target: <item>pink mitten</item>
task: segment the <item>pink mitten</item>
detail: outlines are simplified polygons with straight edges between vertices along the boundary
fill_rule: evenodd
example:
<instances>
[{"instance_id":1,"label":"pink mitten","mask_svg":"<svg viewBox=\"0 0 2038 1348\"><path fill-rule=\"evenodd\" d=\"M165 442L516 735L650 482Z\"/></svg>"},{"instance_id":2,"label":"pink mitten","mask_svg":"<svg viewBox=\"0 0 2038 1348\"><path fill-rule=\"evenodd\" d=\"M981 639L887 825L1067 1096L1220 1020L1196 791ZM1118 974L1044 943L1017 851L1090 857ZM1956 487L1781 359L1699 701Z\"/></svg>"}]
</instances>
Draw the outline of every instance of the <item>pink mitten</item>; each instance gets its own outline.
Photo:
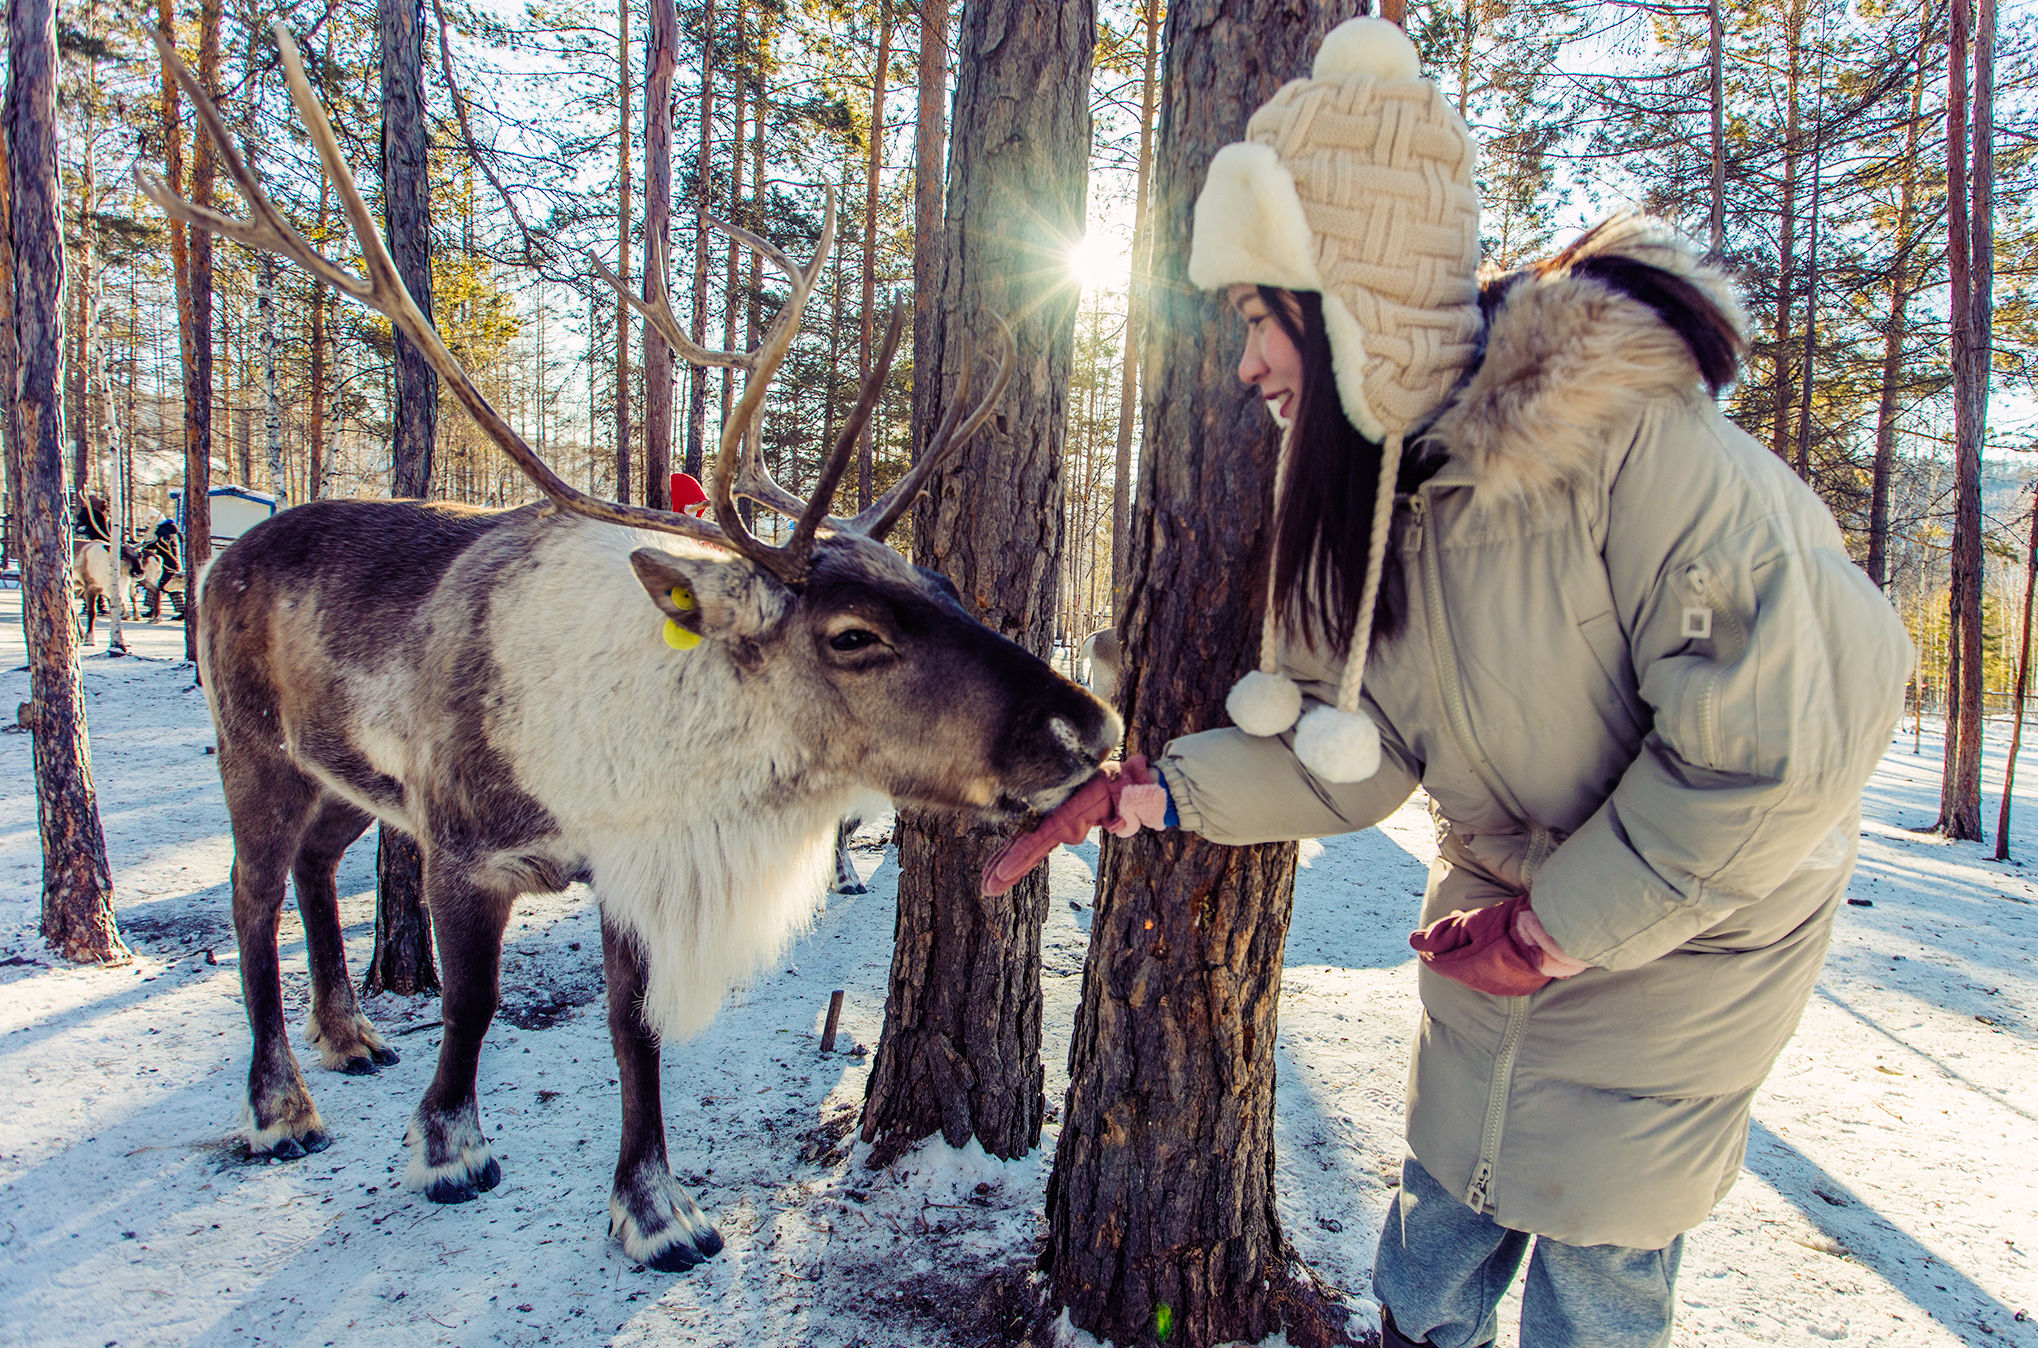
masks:
<instances>
[{"instance_id":1,"label":"pink mitten","mask_svg":"<svg viewBox=\"0 0 2038 1348\"><path fill-rule=\"evenodd\" d=\"M1165 793L1143 756L1136 755L1123 762L1108 762L1032 830L1013 839L995 856L983 875L982 892L987 897L1001 896L1060 845L1083 842L1093 828L1103 827L1122 837L1137 831L1140 826L1156 827L1167 806ZM1158 812L1146 794L1133 796L1135 815L1128 818L1123 801L1126 794L1141 791L1160 794ZM1150 814L1156 819L1152 825L1145 822Z\"/></svg>"},{"instance_id":2,"label":"pink mitten","mask_svg":"<svg viewBox=\"0 0 2038 1348\"><path fill-rule=\"evenodd\" d=\"M1102 825L1107 831L1120 838L1130 837L1142 828L1157 829L1164 827L1169 798L1165 787L1149 766L1144 755L1135 755L1122 762L1118 776L1122 785L1117 797L1117 815Z\"/></svg>"}]
</instances>

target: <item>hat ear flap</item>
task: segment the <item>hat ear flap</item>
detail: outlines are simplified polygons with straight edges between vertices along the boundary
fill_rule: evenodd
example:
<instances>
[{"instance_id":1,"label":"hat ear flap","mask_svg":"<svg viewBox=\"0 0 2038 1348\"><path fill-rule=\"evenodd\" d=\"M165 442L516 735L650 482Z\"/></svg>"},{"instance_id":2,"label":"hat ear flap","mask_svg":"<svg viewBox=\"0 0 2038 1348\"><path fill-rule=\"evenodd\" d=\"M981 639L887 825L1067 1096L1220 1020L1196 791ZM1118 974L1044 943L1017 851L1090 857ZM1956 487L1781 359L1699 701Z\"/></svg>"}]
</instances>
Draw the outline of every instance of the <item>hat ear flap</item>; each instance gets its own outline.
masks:
<instances>
[{"instance_id":1,"label":"hat ear flap","mask_svg":"<svg viewBox=\"0 0 2038 1348\"><path fill-rule=\"evenodd\" d=\"M1193 284L1208 291L1243 282L1295 290L1321 291L1323 283L1317 260L1317 239L1307 220L1293 176L1271 146L1253 141L1226 145L1213 157L1195 207L1188 273Z\"/></svg>"}]
</instances>

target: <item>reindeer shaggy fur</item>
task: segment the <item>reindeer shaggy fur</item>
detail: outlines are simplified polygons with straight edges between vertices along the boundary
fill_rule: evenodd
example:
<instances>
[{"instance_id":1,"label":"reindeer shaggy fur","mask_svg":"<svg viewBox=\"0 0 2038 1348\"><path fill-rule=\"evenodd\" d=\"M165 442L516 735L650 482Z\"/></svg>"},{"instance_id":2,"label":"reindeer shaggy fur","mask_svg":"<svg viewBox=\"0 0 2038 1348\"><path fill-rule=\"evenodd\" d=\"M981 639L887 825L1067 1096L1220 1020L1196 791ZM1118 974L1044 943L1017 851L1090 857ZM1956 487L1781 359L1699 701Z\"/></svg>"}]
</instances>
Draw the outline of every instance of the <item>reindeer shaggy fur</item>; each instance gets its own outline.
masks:
<instances>
[{"instance_id":1,"label":"reindeer shaggy fur","mask_svg":"<svg viewBox=\"0 0 2038 1348\"><path fill-rule=\"evenodd\" d=\"M623 1096L625 1133L612 1196L612 1227L631 1257L661 1268L683 1268L720 1247L711 1225L667 1170L658 1091L658 1040L691 1035L712 1018L726 990L777 955L819 899L840 819L872 791L924 805L1004 818L1056 805L1117 742L1118 718L1094 698L964 613L948 582L854 533L821 538L804 582L788 586L751 561L706 544L530 508L498 514L414 503L312 502L263 523L222 553L203 582L198 650L235 837L233 904L254 1047L248 1090L251 1149L294 1156L328 1144L283 1026L274 931L286 875L294 872L313 977L312 1038L328 1068L365 1073L396 1059L357 1006L342 952L333 874L342 851L378 816L417 837L444 984L444 1035L437 1072L411 1123L408 1182L438 1202L471 1199L500 1180L474 1101L477 1054L495 1008L502 934L516 895L590 880L602 906L610 1022ZM668 619L704 640L678 651L662 635Z\"/></svg>"}]
</instances>

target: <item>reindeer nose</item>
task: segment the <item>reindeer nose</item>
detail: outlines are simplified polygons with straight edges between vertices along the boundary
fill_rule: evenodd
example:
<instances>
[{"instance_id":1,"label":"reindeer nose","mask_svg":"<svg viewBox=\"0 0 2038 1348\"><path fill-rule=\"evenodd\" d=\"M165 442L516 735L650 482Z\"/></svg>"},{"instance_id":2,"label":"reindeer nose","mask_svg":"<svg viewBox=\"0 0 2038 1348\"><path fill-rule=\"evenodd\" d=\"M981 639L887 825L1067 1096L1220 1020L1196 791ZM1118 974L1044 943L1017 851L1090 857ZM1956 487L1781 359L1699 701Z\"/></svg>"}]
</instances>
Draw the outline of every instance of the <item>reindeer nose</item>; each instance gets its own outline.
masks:
<instances>
[{"instance_id":1,"label":"reindeer nose","mask_svg":"<svg viewBox=\"0 0 2038 1348\"><path fill-rule=\"evenodd\" d=\"M1098 713L1094 725L1084 734L1069 717L1057 716L1050 719L1048 728L1055 741L1070 753L1093 763L1102 762L1119 743L1123 734L1123 723L1117 712L1093 697L1085 694L1092 705L1083 710Z\"/></svg>"}]
</instances>

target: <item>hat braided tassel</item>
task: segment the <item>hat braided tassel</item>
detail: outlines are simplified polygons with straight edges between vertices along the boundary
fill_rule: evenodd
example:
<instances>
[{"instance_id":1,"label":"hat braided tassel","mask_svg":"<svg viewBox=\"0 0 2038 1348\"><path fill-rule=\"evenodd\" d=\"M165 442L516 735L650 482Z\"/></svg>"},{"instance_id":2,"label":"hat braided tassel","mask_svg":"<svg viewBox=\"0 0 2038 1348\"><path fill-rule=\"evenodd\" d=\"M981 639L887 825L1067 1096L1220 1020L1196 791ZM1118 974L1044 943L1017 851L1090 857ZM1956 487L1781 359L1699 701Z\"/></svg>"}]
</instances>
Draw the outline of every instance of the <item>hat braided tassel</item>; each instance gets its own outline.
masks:
<instances>
[{"instance_id":1,"label":"hat braided tassel","mask_svg":"<svg viewBox=\"0 0 2038 1348\"><path fill-rule=\"evenodd\" d=\"M1342 784L1369 779L1379 767L1381 749L1378 727L1359 704L1392 515L1403 437L1399 431L1388 434L1382 446L1380 474L1377 482L1366 573L1353 637L1339 685L1336 706L1318 706L1300 719L1295 740L1295 754L1304 767L1323 780Z\"/></svg>"},{"instance_id":2,"label":"hat braided tassel","mask_svg":"<svg viewBox=\"0 0 2038 1348\"><path fill-rule=\"evenodd\" d=\"M1268 566L1266 606L1263 615L1259 667L1240 678L1227 695L1226 709L1234 724L1251 736L1266 737L1280 734L1296 724L1302 701L1300 689L1292 680L1279 672L1277 646L1277 597L1275 567ZM1284 482L1289 441L1288 427L1284 422L1274 477L1279 491Z\"/></svg>"}]
</instances>

